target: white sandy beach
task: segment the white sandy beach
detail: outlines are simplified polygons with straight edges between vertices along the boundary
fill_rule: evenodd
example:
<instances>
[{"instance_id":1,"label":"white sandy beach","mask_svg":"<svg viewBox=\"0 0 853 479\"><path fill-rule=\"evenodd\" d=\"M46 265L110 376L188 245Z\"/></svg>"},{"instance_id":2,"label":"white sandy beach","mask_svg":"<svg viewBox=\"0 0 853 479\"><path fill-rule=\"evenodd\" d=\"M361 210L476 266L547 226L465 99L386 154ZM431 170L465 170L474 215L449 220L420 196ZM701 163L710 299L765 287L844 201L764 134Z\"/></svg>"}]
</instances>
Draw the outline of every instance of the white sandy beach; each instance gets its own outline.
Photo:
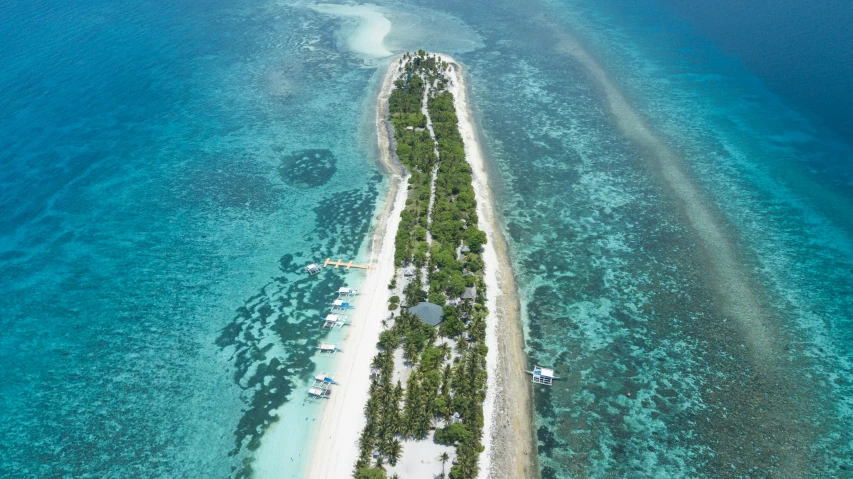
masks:
<instances>
[{"instance_id":1,"label":"white sandy beach","mask_svg":"<svg viewBox=\"0 0 853 479\"><path fill-rule=\"evenodd\" d=\"M399 224L397 220L405 205L407 191L405 180L391 162L388 155L389 147L384 125L384 108L377 108L377 119L380 147L383 157L383 162L393 173L386 203L378 220L371 245L371 264L376 265L376 270L367 270L366 277L360 287L354 311L350 316L352 323L334 372L340 385L334 388L330 399L326 401L311 459L307 469L307 477L314 478L340 479L352 476L353 468L358 456L358 438L365 424L364 407L369 396L370 364L377 351L376 343L382 329L381 320L389 316L387 304L391 294L387 286L394 274L394 240ZM387 98L391 87L392 69L384 80L381 95Z\"/></svg>"},{"instance_id":2,"label":"white sandy beach","mask_svg":"<svg viewBox=\"0 0 853 479\"><path fill-rule=\"evenodd\" d=\"M387 287L394 273L394 239L397 229L397 221L384 221L379 226L380 242L372 257L371 263L377 266L376 270L368 271L355 302L356 308L350 316L352 324L337 361L336 378L340 385L333 388L330 399L326 400L308 470L308 478L340 478L351 477L353 468L358 456L358 437L365 424L363 409L369 396L370 364L377 351L376 344L382 329L381 320L389 316L387 304L391 295ZM394 187L393 206L389 212L392 218L398 218L405 205L406 189L400 187L401 179L396 175L392 181L396 183Z\"/></svg>"}]
</instances>

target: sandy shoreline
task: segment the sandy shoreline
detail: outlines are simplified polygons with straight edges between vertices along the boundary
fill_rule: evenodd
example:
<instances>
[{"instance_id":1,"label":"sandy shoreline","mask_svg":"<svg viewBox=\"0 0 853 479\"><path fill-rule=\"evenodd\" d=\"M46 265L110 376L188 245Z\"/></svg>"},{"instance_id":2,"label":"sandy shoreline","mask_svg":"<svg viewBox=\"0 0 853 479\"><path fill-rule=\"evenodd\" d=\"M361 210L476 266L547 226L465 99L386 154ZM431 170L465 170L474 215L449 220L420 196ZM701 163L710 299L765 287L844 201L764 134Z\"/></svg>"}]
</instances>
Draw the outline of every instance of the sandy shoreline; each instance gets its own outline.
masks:
<instances>
[{"instance_id":1,"label":"sandy shoreline","mask_svg":"<svg viewBox=\"0 0 853 479\"><path fill-rule=\"evenodd\" d=\"M496 209L489 184L483 155L472 120L462 66L447 55L439 55L452 65L450 91L454 96L460 132L464 141L466 157L473 170L473 181L481 229L487 234L488 242L484 249L485 276L489 314L486 340L489 351L487 358L488 368L488 391L485 405L484 451L480 459L480 478L508 479L539 477L532 421L532 403L529 377L523 372L527 367L518 296L507 247L495 213Z\"/></svg>"},{"instance_id":2,"label":"sandy shoreline","mask_svg":"<svg viewBox=\"0 0 853 479\"><path fill-rule=\"evenodd\" d=\"M358 456L358 438L365 424L363 409L369 396L370 364L377 351L376 344L382 328L381 321L389 315L387 304L391 294L387 286L394 274L394 242L399 222L388 220L399 217L405 205L407 190L402 168L393 161L390 155L390 143L385 122L385 107L392 84L393 66L384 79L376 114L382 165L391 173L390 185L370 245L370 263L376 265L376 270L368 270L360 287L347 337L337 360L336 378L340 385L334 388L330 399L323 405L324 409L307 469L307 477L337 479L352 477L353 468Z\"/></svg>"}]
</instances>

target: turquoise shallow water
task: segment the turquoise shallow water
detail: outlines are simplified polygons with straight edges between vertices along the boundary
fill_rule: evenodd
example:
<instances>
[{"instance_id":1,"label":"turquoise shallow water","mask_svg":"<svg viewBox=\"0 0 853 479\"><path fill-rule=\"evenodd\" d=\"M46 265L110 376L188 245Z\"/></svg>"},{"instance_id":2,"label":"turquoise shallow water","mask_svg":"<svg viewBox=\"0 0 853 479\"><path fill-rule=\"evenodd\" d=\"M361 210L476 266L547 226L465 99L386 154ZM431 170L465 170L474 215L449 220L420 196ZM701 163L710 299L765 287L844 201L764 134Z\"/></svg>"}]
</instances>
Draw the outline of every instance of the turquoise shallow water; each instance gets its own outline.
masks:
<instances>
[{"instance_id":1,"label":"turquoise shallow water","mask_svg":"<svg viewBox=\"0 0 853 479\"><path fill-rule=\"evenodd\" d=\"M223 477L248 471L275 409L296 437L305 437L319 408L303 408L299 389L315 366L312 347L322 337L312 321L341 283L356 284L360 277L329 272L310 279L300 273L305 263L328 256L358 257L385 186L376 166L373 106L383 62L356 57L346 45L353 23L295 5L249 2L54 2L0 6L3 70L0 74L0 205L0 289L5 299L1 310L0 475L7 477ZM853 351L853 227L851 147L818 108L805 110L759 75L766 70L742 64L685 20L655 1L465 3L438 1L377 3L394 25L385 45L396 51L421 48L451 53L465 64L519 283L531 361L554 366L565 379L534 392L542 477L852 477ZM746 277L762 321L748 324L726 305L726 280L651 152L626 137L589 70L563 47L572 40L581 44L679 164L737 258L736 277ZM281 476L297 474L304 444L283 451L296 461ZM766 345L773 354L755 356L756 345Z\"/></svg>"},{"instance_id":2,"label":"turquoise shallow water","mask_svg":"<svg viewBox=\"0 0 853 479\"><path fill-rule=\"evenodd\" d=\"M3 35L16 46L5 50L0 99L3 104L3 227L0 283L5 299L2 317L2 476L7 477L165 477L216 477L238 470L253 450L271 411L291 394L290 378L306 377L313 367L311 349L322 335L311 320L345 278L333 272L308 281L300 273L306 262L327 255L355 256L366 233L383 184L373 165L375 154L365 103L374 71L335 45L331 20L301 9L295 15L273 14L260 3L57 3L42 4L36 12L21 5L5 5Z\"/></svg>"},{"instance_id":3,"label":"turquoise shallow water","mask_svg":"<svg viewBox=\"0 0 853 479\"><path fill-rule=\"evenodd\" d=\"M850 477L851 440L851 298L850 145L795 110L735 60L725 56L682 21L654 3L549 2L525 9L542 13L528 16L511 6L485 13L482 22L507 25L513 17L513 29L467 60L486 142L496 163L500 199L520 284L528 329L528 350L533 362L554 366L567 379L534 391L542 477ZM761 314L759 322L743 322L739 311L728 310L725 292L737 278L721 275L708 250L708 240L697 233L653 152L627 138L589 69L563 48L573 40L581 44L645 121L652 134L677 155L679 164L702 196L699 204L722 224L722 239L737 252L737 272L744 275Z\"/></svg>"},{"instance_id":4,"label":"turquoise shallow water","mask_svg":"<svg viewBox=\"0 0 853 479\"><path fill-rule=\"evenodd\" d=\"M358 259L373 217L386 188L376 164L375 98L383 64L351 54L345 39L352 24L304 7L263 2L83 2L12 3L1 6L4 71L0 75L1 174L0 287L4 297L0 322L0 356L2 360L0 477L223 477L251 471L262 436L279 406L291 438L306 437L321 407L302 407L302 386L315 368L314 347L324 336L315 320L342 283L357 285L360 276L330 271L309 279L303 273L304 264L330 256ZM310 444L293 440L287 459L295 459L274 475L297 475ZM465 48L477 42L470 33L434 44ZM452 17L437 15L437 21L453 26Z\"/></svg>"}]
</instances>

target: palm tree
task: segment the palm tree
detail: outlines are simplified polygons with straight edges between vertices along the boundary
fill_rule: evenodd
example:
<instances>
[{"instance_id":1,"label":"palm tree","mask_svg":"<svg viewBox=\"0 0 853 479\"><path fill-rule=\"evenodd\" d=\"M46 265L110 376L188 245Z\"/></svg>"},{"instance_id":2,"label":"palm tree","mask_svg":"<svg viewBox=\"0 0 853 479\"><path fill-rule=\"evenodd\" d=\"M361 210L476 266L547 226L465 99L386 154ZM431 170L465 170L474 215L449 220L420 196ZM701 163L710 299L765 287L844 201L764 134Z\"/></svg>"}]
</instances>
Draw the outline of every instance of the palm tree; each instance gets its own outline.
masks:
<instances>
[{"instance_id":1,"label":"palm tree","mask_svg":"<svg viewBox=\"0 0 853 479\"><path fill-rule=\"evenodd\" d=\"M399 403L403 397L403 389L401 383L402 382L398 378L393 394L395 403Z\"/></svg>"},{"instance_id":2,"label":"palm tree","mask_svg":"<svg viewBox=\"0 0 853 479\"><path fill-rule=\"evenodd\" d=\"M442 477L444 477L445 471L444 473L445 465L445 464L450 458L449 454L445 451L446 452L442 452L438 459L442 462Z\"/></svg>"},{"instance_id":3,"label":"palm tree","mask_svg":"<svg viewBox=\"0 0 853 479\"><path fill-rule=\"evenodd\" d=\"M409 361L411 367L414 367L416 363L418 358L418 354L417 345L409 341L404 347L404 353L406 357Z\"/></svg>"},{"instance_id":4,"label":"palm tree","mask_svg":"<svg viewBox=\"0 0 853 479\"><path fill-rule=\"evenodd\" d=\"M414 421L411 415L409 414L404 416L400 425L400 431L405 438L413 437L415 428Z\"/></svg>"},{"instance_id":5,"label":"palm tree","mask_svg":"<svg viewBox=\"0 0 853 479\"><path fill-rule=\"evenodd\" d=\"M399 440L394 439L389 445L388 450L388 454L389 462L392 466L396 464L402 453L402 448Z\"/></svg>"},{"instance_id":6,"label":"palm tree","mask_svg":"<svg viewBox=\"0 0 853 479\"><path fill-rule=\"evenodd\" d=\"M380 405L378 401L371 401L369 400L365 406L364 411L367 416L374 417L377 415L380 409Z\"/></svg>"}]
</instances>

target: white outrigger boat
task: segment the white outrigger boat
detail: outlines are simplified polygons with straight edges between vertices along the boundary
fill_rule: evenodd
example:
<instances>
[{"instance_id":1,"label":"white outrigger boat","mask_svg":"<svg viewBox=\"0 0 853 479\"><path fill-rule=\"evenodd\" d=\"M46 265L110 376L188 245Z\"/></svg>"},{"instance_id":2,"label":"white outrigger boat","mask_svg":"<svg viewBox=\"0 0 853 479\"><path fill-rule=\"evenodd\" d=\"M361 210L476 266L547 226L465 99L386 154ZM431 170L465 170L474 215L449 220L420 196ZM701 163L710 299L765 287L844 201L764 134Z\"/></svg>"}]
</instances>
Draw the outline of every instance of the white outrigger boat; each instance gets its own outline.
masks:
<instances>
[{"instance_id":1,"label":"white outrigger boat","mask_svg":"<svg viewBox=\"0 0 853 479\"><path fill-rule=\"evenodd\" d=\"M532 382L540 384L551 386L554 379L561 379L554 375L553 369L543 367L536 365L533 370L525 370L525 372L532 375Z\"/></svg>"},{"instance_id":2,"label":"white outrigger boat","mask_svg":"<svg viewBox=\"0 0 853 479\"><path fill-rule=\"evenodd\" d=\"M346 319L346 317L340 315L334 314L330 314L326 316L324 321L323 328L335 329L336 328L341 328L346 325L351 324Z\"/></svg>"},{"instance_id":3,"label":"white outrigger boat","mask_svg":"<svg viewBox=\"0 0 853 479\"><path fill-rule=\"evenodd\" d=\"M313 263L306 266L306 271L307 271L309 275L315 275L320 273L321 271L321 266L315 263Z\"/></svg>"},{"instance_id":4,"label":"white outrigger boat","mask_svg":"<svg viewBox=\"0 0 853 479\"><path fill-rule=\"evenodd\" d=\"M323 372L321 372L314 376L314 383L312 387L323 387L327 388L331 385L338 385L339 383L334 380L334 375Z\"/></svg>"},{"instance_id":5,"label":"white outrigger boat","mask_svg":"<svg viewBox=\"0 0 853 479\"><path fill-rule=\"evenodd\" d=\"M349 309L356 309L350 303L345 301L341 299L337 299L330 303L332 311L343 311Z\"/></svg>"},{"instance_id":6,"label":"white outrigger boat","mask_svg":"<svg viewBox=\"0 0 853 479\"><path fill-rule=\"evenodd\" d=\"M334 344L323 343L318 347L320 354L333 355L337 352L343 351Z\"/></svg>"},{"instance_id":7,"label":"white outrigger boat","mask_svg":"<svg viewBox=\"0 0 853 479\"><path fill-rule=\"evenodd\" d=\"M331 391L331 386L339 384L334 379L334 375L323 372L321 372L314 376L314 380L312 386L308 388L309 401L314 401L329 398Z\"/></svg>"},{"instance_id":8,"label":"white outrigger boat","mask_svg":"<svg viewBox=\"0 0 853 479\"><path fill-rule=\"evenodd\" d=\"M317 400L329 398L331 393L330 389L318 388L311 387L308 391L309 396L309 400Z\"/></svg>"},{"instance_id":9,"label":"white outrigger boat","mask_svg":"<svg viewBox=\"0 0 853 479\"><path fill-rule=\"evenodd\" d=\"M340 287L337 293L337 294L339 298L348 297L350 297L358 295L358 291L356 290L344 287Z\"/></svg>"}]
</instances>

